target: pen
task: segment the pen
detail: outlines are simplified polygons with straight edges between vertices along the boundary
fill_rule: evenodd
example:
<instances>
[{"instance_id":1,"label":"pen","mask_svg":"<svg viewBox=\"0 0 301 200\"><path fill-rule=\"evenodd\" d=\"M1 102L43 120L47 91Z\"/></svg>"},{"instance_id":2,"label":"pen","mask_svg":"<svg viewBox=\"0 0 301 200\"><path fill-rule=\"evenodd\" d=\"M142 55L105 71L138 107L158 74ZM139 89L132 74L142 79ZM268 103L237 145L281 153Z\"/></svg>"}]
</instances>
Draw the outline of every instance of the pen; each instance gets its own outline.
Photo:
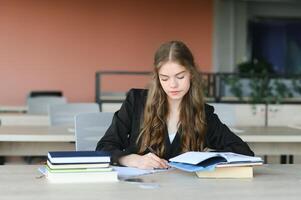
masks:
<instances>
[{"instance_id":1,"label":"pen","mask_svg":"<svg viewBox=\"0 0 301 200\"><path fill-rule=\"evenodd\" d=\"M153 147L148 146L147 148L149 151L157 156L158 156L154 149L151 148ZM164 169L165 170L169 168L169 167L165 168L154 168L154 170L160 170Z\"/></svg>"},{"instance_id":2,"label":"pen","mask_svg":"<svg viewBox=\"0 0 301 200\"><path fill-rule=\"evenodd\" d=\"M153 150L155 149L152 149L149 145L147 148L149 151L157 156L157 153Z\"/></svg>"}]
</instances>

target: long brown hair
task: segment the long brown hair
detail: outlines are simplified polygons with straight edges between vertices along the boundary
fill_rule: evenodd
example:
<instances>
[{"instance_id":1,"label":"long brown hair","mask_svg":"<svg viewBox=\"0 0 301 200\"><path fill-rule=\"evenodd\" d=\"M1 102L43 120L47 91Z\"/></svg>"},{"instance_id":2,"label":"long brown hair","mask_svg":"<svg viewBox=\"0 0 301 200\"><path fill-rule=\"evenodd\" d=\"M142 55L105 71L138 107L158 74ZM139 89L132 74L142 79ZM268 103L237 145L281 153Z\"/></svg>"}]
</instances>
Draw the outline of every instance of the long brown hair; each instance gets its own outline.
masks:
<instances>
[{"instance_id":1,"label":"long brown hair","mask_svg":"<svg viewBox=\"0 0 301 200\"><path fill-rule=\"evenodd\" d=\"M159 78L159 70L163 64L169 61L175 62L181 65L187 69L191 76L191 81L189 91L184 96L180 104L180 112L179 121L181 136L181 152L192 151L202 151L204 147L204 138L206 130L204 104L204 100L202 90L202 85L200 75L198 71L192 54L188 47L183 42L177 41L172 41L162 44L155 54L154 63L153 78L149 89L143 118L141 125L141 131L137 141L139 145L139 153L142 154L148 146L154 147L153 148L159 156L163 156L165 151L165 147L164 143L167 124L166 122L169 110L168 105L167 96L161 86Z\"/></svg>"}]
</instances>

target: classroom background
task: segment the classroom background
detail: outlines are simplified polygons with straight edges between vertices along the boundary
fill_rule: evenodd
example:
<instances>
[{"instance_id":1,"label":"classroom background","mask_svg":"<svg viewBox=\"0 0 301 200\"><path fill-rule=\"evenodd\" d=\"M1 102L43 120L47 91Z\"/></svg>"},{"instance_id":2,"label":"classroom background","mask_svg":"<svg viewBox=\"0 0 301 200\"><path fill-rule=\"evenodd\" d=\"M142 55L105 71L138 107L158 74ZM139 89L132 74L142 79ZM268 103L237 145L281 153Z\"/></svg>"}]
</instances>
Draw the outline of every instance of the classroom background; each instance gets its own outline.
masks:
<instances>
[{"instance_id":1,"label":"classroom background","mask_svg":"<svg viewBox=\"0 0 301 200\"><path fill-rule=\"evenodd\" d=\"M0 143L1 156L29 156L26 162L31 164L33 156L42 156L52 149L76 149L74 132L67 133L55 127L53 132L60 132L60 136L55 138L51 136L50 129L57 125L50 109L49 104L79 104L90 103L98 106L96 112L115 112L119 108L127 90L133 87L146 88L153 65L153 54L161 43L171 40L181 40L189 46L193 53L204 81L204 89L208 103L214 105L222 121L232 128L234 132L242 137L254 150L256 154L262 156L267 163L300 163L301 121L301 84L300 80L301 68L301 2L291 0L284 1L228 0L154 0L150 1L128 0L25 0L0 0L0 92L0 118L1 122ZM71 107L66 110L73 119L75 115L89 111L86 107L82 109L77 108L71 113ZM74 120L68 123L57 123L74 128ZM37 104L39 98L44 100ZM46 140L42 134L49 136Z\"/></svg>"}]
</instances>

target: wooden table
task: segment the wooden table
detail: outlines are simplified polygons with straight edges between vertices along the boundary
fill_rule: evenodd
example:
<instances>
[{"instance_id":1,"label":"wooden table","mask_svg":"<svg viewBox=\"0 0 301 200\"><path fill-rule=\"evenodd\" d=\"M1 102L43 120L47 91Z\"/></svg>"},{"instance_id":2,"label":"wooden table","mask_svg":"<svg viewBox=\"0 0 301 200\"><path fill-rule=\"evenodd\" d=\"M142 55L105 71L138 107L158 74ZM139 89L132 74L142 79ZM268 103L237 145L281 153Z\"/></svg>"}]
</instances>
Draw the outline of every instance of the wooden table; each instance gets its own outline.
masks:
<instances>
[{"instance_id":1,"label":"wooden table","mask_svg":"<svg viewBox=\"0 0 301 200\"><path fill-rule=\"evenodd\" d=\"M14 106L0 105L0 113L26 113L28 109L28 107L26 106Z\"/></svg>"},{"instance_id":2,"label":"wooden table","mask_svg":"<svg viewBox=\"0 0 301 200\"><path fill-rule=\"evenodd\" d=\"M262 155L280 155L284 154L301 155L301 129L286 127L235 127L235 129L244 130L241 132L236 132L236 134L249 144L252 150L254 150L255 154Z\"/></svg>"},{"instance_id":3,"label":"wooden table","mask_svg":"<svg viewBox=\"0 0 301 200\"><path fill-rule=\"evenodd\" d=\"M48 151L61 150L75 150L75 137L74 132L68 130L68 127L60 127L38 126L2 126L0 129L0 155L11 156L24 156L47 155Z\"/></svg>"},{"instance_id":4,"label":"wooden table","mask_svg":"<svg viewBox=\"0 0 301 200\"><path fill-rule=\"evenodd\" d=\"M68 131L67 127L30 126L29 126L4 126L0 128L0 155L19 155L23 156L36 155L46 155L49 150L74 150L75 148L74 142L75 142L74 132ZM280 155L284 154L301 155L301 130L287 127L236 127L236 129L244 130L243 132L235 133L238 135L245 141L247 142L257 155Z\"/></svg>"},{"instance_id":5,"label":"wooden table","mask_svg":"<svg viewBox=\"0 0 301 200\"><path fill-rule=\"evenodd\" d=\"M49 117L48 115L33 115L22 113L0 113L0 122L1 126L49 126L50 122Z\"/></svg>"},{"instance_id":6,"label":"wooden table","mask_svg":"<svg viewBox=\"0 0 301 200\"><path fill-rule=\"evenodd\" d=\"M143 183L133 183L120 181L112 183L76 184L51 184L44 178L36 178L40 176L37 170L38 166L33 165L29 166L0 166L0 192L2 200L30 200L34 199L45 200L59 200L64 199L80 200L85 199L94 200L118 200L146 200L161 199L165 200L169 199L176 200L194 200L198 199L221 200L229 199L234 200L252 200L256 199L273 200L296 200L301 198L301 165L270 165L255 168L255 177L252 179L198 179L194 173L187 173L176 170L139 177L145 182Z\"/></svg>"}]
</instances>

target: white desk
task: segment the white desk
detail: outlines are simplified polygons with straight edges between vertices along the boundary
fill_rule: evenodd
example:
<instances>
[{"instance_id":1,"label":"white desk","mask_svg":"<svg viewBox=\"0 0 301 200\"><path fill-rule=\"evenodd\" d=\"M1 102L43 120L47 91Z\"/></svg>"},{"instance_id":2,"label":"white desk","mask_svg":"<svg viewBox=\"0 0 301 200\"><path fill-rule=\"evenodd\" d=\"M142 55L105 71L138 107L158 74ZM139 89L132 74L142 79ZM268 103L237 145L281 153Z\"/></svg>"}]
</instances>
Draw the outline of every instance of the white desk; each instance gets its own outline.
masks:
<instances>
[{"instance_id":1,"label":"white desk","mask_svg":"<svg viewBox=\"0 0 301 200\"><path fill-rule=\"evenodd\" d=\"M47 115L31 115L23 113L4 113L6 114L0 113L0 120L1 126L49 126L50 122L49 121L49 116Z\"/></svg>"},{"instance_id":2,"label":"white desk","mask_svg":"<svg viewBox=\"0 0 301 200\"><path fill-rule=\"evenodd\" d=\"M0 105L0 113L23 113L27 112L28 108L27 106L14 106Z\"/></svg>"},{"instance_id":3,"label":"white desk","mask_svg":"<svg viewBox=\"0 0 301 200\"><path fill-rule=\"evenodd\" d=\"M55 150L74 150L75 146L73 142L75 142L74 132L71 132L65 127L29 126L2 126L0 129L0 155L19 155L23 156L30 155L46 155L48 151ZM252 150L258 155L280 155L284 154L301 155L301 130L287 127L237 127L245 132L235 133L238 135L249 144Z\"/></svg>"},{"instance_id":4,"label":"white desk","mask_svg":"<svg viewBox=\"0 0 301 200\"><path fill-rule=\"evenodd\" d=\"M36 166L0 166L0 192L2 200L29 200L36 199L43 200L54 199L59 200L64 199L80 200L85 199L94 200L116 200L146 200L161 199L165 200L169 199L180 200L215 199L252 200L256 199L273 200L296 200L301 198L301 165L272 165L259 167L255 168L255 178L251 179L198 179L194 173L186 173L175 170L141 177L145 183L151 183L159 186L151 189L143 189L141 184L137 183L120 182L112 183L76 184L49 184L45 178L36 179L40 175Z\"/></svg>"},{"instance_id":5,"label":"white desk","mask_svg":"<svg viewBox=\"0 0 301 200\"><path fill-rule=\"evenodd\" d=\"M262 155L279 155L286 154L301 155L301 129L286 127L236 127L236 129L243 130L245 131L241 132L237 132L236 134L249 144L251 149L254 150L255 154Z\"/></svg>"},{"instance_id":6,"label":"white desk","mask_svg":"<svg viewBox=\"0 0 301 200\"><path fill-rule=\"evenodd\" d=\"M69 131L67 127L59 127L37 126L2 126L0 129L0 155L20 156L39 155L47 155L48 151L61 150L75 150L75 139L74 132Z\"/></svg>"}]
</instances>

